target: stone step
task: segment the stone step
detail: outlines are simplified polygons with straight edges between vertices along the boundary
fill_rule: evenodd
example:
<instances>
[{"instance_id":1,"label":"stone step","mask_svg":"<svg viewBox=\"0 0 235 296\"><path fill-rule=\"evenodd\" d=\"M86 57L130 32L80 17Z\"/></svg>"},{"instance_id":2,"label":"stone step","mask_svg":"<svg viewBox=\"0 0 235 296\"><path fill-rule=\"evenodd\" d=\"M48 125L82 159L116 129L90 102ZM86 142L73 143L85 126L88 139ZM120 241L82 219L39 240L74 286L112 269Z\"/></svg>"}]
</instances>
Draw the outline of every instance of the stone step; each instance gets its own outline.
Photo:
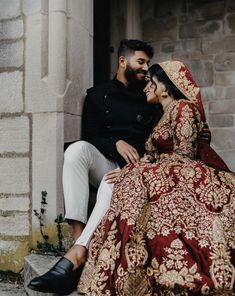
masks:
<instances>
[{"instance_id":1,"label":"stone step","mask_svg":"<svg viewBox=\"0 0 235 296\"><path fill-rule=\"evenodd\" d=\"M27 288L27 285L31 279L35 277L43 274L49 270L60 258L60 257L51 256L47 255L33 254L31 254L25 257L24 270L24 286L26 291L29 296L55 296L58 294L47 293L43 293L35 291L32 290ZM75 291L68 296L84 296L84 294L79 294Z\"/></svg>"}]
</instances>

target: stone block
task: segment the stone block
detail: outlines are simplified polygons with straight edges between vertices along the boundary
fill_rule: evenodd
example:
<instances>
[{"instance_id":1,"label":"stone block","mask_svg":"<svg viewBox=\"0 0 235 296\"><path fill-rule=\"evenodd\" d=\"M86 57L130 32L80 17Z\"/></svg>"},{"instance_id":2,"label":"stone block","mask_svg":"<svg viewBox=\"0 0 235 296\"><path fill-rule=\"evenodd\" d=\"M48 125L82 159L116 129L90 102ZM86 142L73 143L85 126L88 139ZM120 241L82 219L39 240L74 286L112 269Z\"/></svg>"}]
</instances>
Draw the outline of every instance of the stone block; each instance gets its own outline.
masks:
<instances>
[{"instance_id":1,"label":"stone block","mask_svg":"<svg viewBox=\"0 0 235 296\"><path fill-rule=\"evenodd\" d=\"M91 71L92 61L90 57L92 56L93 44L93 40L91 40L87 31L81 26L76 27L71 24L71 36L69 36L68 45L68 74L72 82L64 98L64 112L74 114L81 115L84 100L87 89L92 86L92 81L91 77L93 77ZM80 41L83 40L83 42Z\"/></svg>"},{"instance_id":2,"label":"stone block","mask_svg":"<svg viewBox=\"0 0 235 296\"><path fill-rule=\"evenodd\" d=\"M24 116L19 116L21 117L12 117L14 118L9 117L0 119L0 153L8 152L25 153L29 152L29 121L28 117Z\"/></svg>"},{"instance_id":3,"label":"stone block","mask_svg":"<svg viewBox=\"0 0 235 296\"><path fill-rule=\"evenodd\" d=\"M197 21L193 22L190 22L180 25L179 32L179 37L183 39L186 38L199 38L202 36L213 36L222 33L222 30L223 26L222 21Z\"/></svg>"},{"instance_id":4,"label":"stone block","mask_svg":"<svg viewBox=\"0 0 235 296\"><path fill-rule=\"evenodd\" d=\"M235 36L227 36L224 38L224 42L223 40L220 42L224 43L224 47L226 50L226 52L234 52L235 50Z\"/></svg>"},{"instance_id":5,"label":"stone block","mask_svg":"<svg viewBox=\"0 0 235 296\"><path fill-rule=\"evenodd\" d=\"M188 64L188 65L192 72L192 74L194 78L201 88L202 87L207 87L212 85L214 80L213 64L212 62L202 61L190 61Z\"/></svg>"},{"instance_id":6,"label":"stone block","mask_svg":"<svg viewBox=\"0 0 235 296\"><path fill-rule=\"evenodd\" d=\"M215 88L213 87L202 87L201 90L201 94L203 101L210 101L214 99L216 95L215 94Z\"/></svg>"},{"instance_id":7,"label":"stone block","mask_svg":"<svg viewBox=\"0 0 235 296\"><path fill-rule=\"evenodd\" d=\"M226 34L232 34L230 33L234 34L235 32L235 13L230 13L232 14L228 14L225 18L225 25L224 29Z\"/></svg>"},{"instance_id":8,"label":"stone block","mask_svg":"<svg viewBox=\"0 0 235 296\"><path fill-rule=\"evenodd\" d=\"M220 156L225 162L229 168L232 172L235 172L235 148L234 150L226 151L218 151L218 153Z\"/></svg>"},{"instance_id":9,"label":"stone block","mask_svg":"<svg viewBox=\"0 0 235 296\"><path fill-rule=\"evenodd\" d=\"M0 22L0 40L9 39L14 39L21 38L23 35L23 21L21 20L13 20L15 21L10 21Z\"/></svg>"},{"instance_id":10,"label":"stone block","mask_svg":"<svg viewBox=\"0 0 235 296\"><path fill-rule=\"evenodd\" d=\"M29 209L29 205L30 201L28 196L25 196L21 195L23 196L8 197L4 197L0 198L0 210L3 211L28 211Z\"/></svg>"},{"instance_id":11,"label":"stone block","mask_svg":"<svg viewBox=\"0 0 235 296\"><path fill-rule=\"evenodd\" d=\"M211 128L212 136L212 141L213 145L218 149L216 150L234 150L235 148L235 128Z\"/></svg>"},{"instance_id":12,"label":"stone block","mask_svg":"<svg viewBox=\"0 0 235 296\"><path fill-rule=\"evenodd\" d=\"M177 16L179 13L181 9L181 1L167 0L169 1L161 1L163 2L155 1L154 4L154 8L153 6L154 12L154 16L157 18L162 17Z\"/></svg>"},{"instance_id":13,"label":"stone block","mask_svg":"<svg viewBox=\"0 0 235 296\"><path fill-rule=\"evenodd\" d=\"M227 11L230 12L235 12L235 4L234 0L228 0L227 3L228 1L227 7Z\"/></svg>"},{"instance_id":14,"label":"stone block","mask_svg":"<svg viewBox=\"0 0 235 296\"><path fill-rule=\"evenodd\" d=\"M23 64L23 41L17 41L19 42L9 43L1 43L0 46L0 67L21 67Z\"/></svg>"},{"instance_id":15,"label":"stone block","mask_svg":"<svg viewBox=\"0 0 235 296\"><path fill-rule=\"evenodd\" d=\"M215 84L218 86L227 86L231 85L231 86L235 84L235 71L231 71L227 72L219 72L215 73Z\"/></svg>"},{"instance_id":16,"label":"stone block","mask_svg":"<svg viewBox=\"0 0 235 296\"><path fill-rule=\"evenodd\" d=\"M27 295L23 287L20 285L16 283L7 282L3 281L4 282L0 282L0 295L3 296L13 296L18 295L23 296L27 296Z\"/></svg>"},{"instance_id":17,"label":"stone block","mask_svg":"<svg viewBox=\"0 0 235 296\"><path fill-rule=\"evenodd\" d=\"M227 99L223 100L218 100L211 102L210 101L209 109L211 114L235 114L235 99Z\"/></svg>"},{"instance_id":18,"label":"stone block","mask_svg":"<svg viewBox=\"0 0 235 296\"><path fill-rule=\"evenodd\" d=\"M11 236L25 236L29 235L29 226L30 228L29 221L29 217L28 213L18 212L14 214L13 214L10 216L0 216L0 235Z\"/></svg>"},{"instance_id":19,"label":"stone block","mask_svg":"<svg viewBox=\"0 0 235 296\"><path fill-rule=\"evenodd\" d=\"M64 119L64 141L66 142L70 142L75 141L80 139L81 133L81 116L72 115L70 114L65 114Z\"/></svg>"},{"instance_id":20,"label":"stone block","mask_svg":"<svg viewBox=\"0 0 235 296\"><path fill-rule=\"evenodd\" d=\"M93 1L91 0L71 0L73 1L68 1L68 14L73 20L75 26L81 26L85 28L92 36L94 35L93 28Z\"/></svg>"},{"instance_id":21,"label":"stone block","mask_svg":"<svg viewBox=\"0 0 235 296\"><path fill-rule=\"evenodd\" d=\"M0 19L4 19L15 18L19 16L20 16L21 12L21 7L20 9L21 1L19 0L3 0L5 1L1 1L0 18Z\"/></svg>"},{"instance_id":22,"label":"stone block","mask_svg":"<svg viewBox=\"0 0 235 296\"><path fill-rule=\"evenodd\" d=\"M217 54L221 52L224 52L225 48L225 43L223 39L215 39L203 38L202 41L202 53L205 54Z\"/></svg>"},{"instance_id":23,"label":"stone block","mask_svg":"<svg viewBox=\"0 0 235 296\"><path fill-rule=\"evenodd\" d=\"M145 20L142 22L143 34L143 39L150 42L153 41L168 40L166 41L172 40L176 40L178 37L177 21L177 17L168 17L166 18L158 19L154 18L150 18Z\"/></svg>"},{"instance_id":24,"label":"stone block","mask_svg":"<svg viewBox=\"0 0 235 296\"><path fill-rule=\"evenodd\" d=\"M0 158L0 168L1 166L0 175L0 192L5 193L28 193L29 191L29 159L27 158Z\"/></svg>"},{"instance_id":25,"label":"stone block","mask_svg":"<svg viewBox=\"0 0 235 296\"><path fill-rule=\"evenodd\" d=\"M235 99L235 87L227 87L225 91L225 94L224 98L229 99Z\"/></svg>"},{"instance_id":26,"label":"stone block","mask_svg":"<svg viewBox=\"0 0 235 296\"><path fill-rule=\"evenodd\" d=\"M181 49L181 42L177 41L173 42L163 42L162 44L161 51L164 53L170 53L178 51L182 50Z\"/></svg>"},{"instance_id":27,"label":"stone block","mask_svg":"<svg viewBox=\"0 0 235 296\"><path fill-rule=\"evenodd\" d=\"M210 115L209 118L209 126L212 127L233 127L234 125L234 116L230 115Z\"/></svg>"},{"instance_id":28,"label":"stone block","mask_svg":"<svg viewBox=\"0 0 235 296\"><path fill-rule=\"evenodd\" d=\"M23 110L23 96L22 92L23 92L22 88L23 86L23 73L19 71L14 71L16 72L3 73L5 72L0 73L0 90L1 88L0 97L1 104L0 107L0 111L1 113L10 112L10 113L17 112L22 112Z\"/></svg>"},{"instance_id":29,"label":"stone block","mask_svg":"<svg viewBox=\"0 0 235 296\"><path fill-rule=\"evenodd\" d=\"M214 64L215 66L215 70L220 71L228 71L235 70L235 53L225 53L223 54L219 54L215 56L215 60Z\"/></svg>"},{"instance_id":30,"label":"stone block","mask_svg":"<svg viewBox=\"0 0 235 296\"><path fill-rule=\"evenodd\" d=\"M41 12L42 4L43 1L35 1L27 0L23 0L23 13L27 16L34 14L39 13Z\"/></svg>"},{"instance_id":31,"label":"stone block","mask_svg":"<svg viewBox=\"0 0 235 296\"><path fill-rule=\"evenodd\" d=\"M17 241L13 240L9 241L0 239L0 270L2 271L6 271L19 272L22 270L24 263L24 258L27 254L28 256L29 248L29 243L26 241L20 242L22 241ZM14 292L16 293L12 295L18 295L19 291L19 288L18 290ZM11 294L3 294L4 295L11 295ZM19 295L23 295L25 294L21 294Z\"/></svg>"},{"instance_id":32,"label":"stone block","mask_svg":"<svg viewBox=\"0 0 235 296\"><path fill-rule=\"evenodd\" d=\"M63 196L62 181L63 153L64 136L63 138L64 122L63 113L40 113L33 115L32 142L32 209L40 209L40 201L41 191L45 190L48 194L48 201L47 208L46 223L54 223L54 220L59 213L63 213ZM38 228L38 222L37 218L33 216L33 227Z\"/></svg>"},{"instance_id":33,"label":"stone block","mask_svg":"<svg viewBox=\"0 0 235 296\"><path fill-rule=\"evenodd\" d=\"M210 1L205 2L199 1L189 1L188 6L188 13L191 15L193 19L198 20L213 20L222 19L225 11L225 1L213 1L213 5Z\"/></svg>"}]
</instances>

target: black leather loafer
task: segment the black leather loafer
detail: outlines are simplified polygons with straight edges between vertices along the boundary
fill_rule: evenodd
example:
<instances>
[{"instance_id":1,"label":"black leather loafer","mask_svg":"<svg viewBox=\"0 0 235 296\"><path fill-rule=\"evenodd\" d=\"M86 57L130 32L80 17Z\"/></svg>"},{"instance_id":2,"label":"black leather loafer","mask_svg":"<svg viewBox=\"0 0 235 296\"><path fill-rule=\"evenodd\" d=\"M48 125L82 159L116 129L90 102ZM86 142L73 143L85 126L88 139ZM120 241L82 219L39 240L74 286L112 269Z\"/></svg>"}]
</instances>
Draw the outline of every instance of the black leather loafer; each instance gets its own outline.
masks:
<instances>
[{"instance_id":1,"label":"black leather loafer","mask_svg":"<svg viewBox=\"0 0 235 296\"><path fill-rule=\"evenodd\" d=\"M78 282L84 265L74 270L73 271L74 266L72 262L63 256L48 272L41 276L36 277L29 282L28 286L31 290L47 293L55 293L59 295L67 295L73 292L77 287Z\"/></svg>"}]
</instances>

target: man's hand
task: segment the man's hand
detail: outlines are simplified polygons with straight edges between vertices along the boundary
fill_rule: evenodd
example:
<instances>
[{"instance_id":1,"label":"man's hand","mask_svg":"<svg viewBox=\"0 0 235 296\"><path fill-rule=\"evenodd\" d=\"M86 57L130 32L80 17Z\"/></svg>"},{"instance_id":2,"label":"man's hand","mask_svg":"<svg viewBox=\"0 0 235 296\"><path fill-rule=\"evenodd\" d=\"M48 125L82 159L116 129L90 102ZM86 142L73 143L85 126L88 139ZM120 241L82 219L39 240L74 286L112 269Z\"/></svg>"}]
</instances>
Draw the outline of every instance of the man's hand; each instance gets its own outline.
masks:
<instances>
[{"instance_id":1,"label":"man's hand","mask_svg":"<svg viewBox=\"0 0 235 296\"><path fill-rule=\"evenodd\" d=\"M206 140L210 145L211 139L211 133L210 131L207 123L206 122L201 132L200 133L200 139Z\"/></svg>"},{"instance_id":2,"label":"man's hand","mask_svg":"<svg viewBox=\"0 0 235 296\"><path fill-rule=\"evenodd\" d=\"M137 151L134 147L123 140L120 140L116 142L116 148L118 152L125 160L128 164L130 163L134 163L140 160L140 157Z\"/></svg>"},{"instance_id":3,"label":"man's hand","mask_svg":"<svg viewBox=\"0 0 235 296\"><path fill-rule=\"evenodd\" d=\"M108 184L112 184L115 183L115 182L120 174L121 170L120 168L117 168L105 174L104 179Z\"/></svg>"}]
</instances>

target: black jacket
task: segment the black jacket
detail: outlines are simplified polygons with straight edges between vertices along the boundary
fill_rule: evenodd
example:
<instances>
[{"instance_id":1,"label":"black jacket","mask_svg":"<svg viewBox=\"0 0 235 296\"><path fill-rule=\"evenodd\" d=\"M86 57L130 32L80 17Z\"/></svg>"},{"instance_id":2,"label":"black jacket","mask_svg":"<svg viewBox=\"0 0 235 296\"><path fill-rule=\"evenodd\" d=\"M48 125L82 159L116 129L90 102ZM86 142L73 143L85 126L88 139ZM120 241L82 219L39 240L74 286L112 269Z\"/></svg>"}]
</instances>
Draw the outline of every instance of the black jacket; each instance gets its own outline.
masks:
<instances>
[{"instance_id":1,"label":"black jacket","mask_svg":"<svg viewBox=\"0 0 235 296\"><path fill-rule=\"evenodd\" d=\"M105 84L88 89L86 98L84 103L82 121L82 139L91 143L102 153L108 158L117 162L121 167L125 165L125 161L116 150L115 143L119 140L123 140L134 146L137 150L141 157L145 151L145 141L152 128L154 122L159 119L159 110L151 105L147 104L146 97L143 91L132 91L134 90L125 86L115 78Z\"/></svg>"}]
</instances>

